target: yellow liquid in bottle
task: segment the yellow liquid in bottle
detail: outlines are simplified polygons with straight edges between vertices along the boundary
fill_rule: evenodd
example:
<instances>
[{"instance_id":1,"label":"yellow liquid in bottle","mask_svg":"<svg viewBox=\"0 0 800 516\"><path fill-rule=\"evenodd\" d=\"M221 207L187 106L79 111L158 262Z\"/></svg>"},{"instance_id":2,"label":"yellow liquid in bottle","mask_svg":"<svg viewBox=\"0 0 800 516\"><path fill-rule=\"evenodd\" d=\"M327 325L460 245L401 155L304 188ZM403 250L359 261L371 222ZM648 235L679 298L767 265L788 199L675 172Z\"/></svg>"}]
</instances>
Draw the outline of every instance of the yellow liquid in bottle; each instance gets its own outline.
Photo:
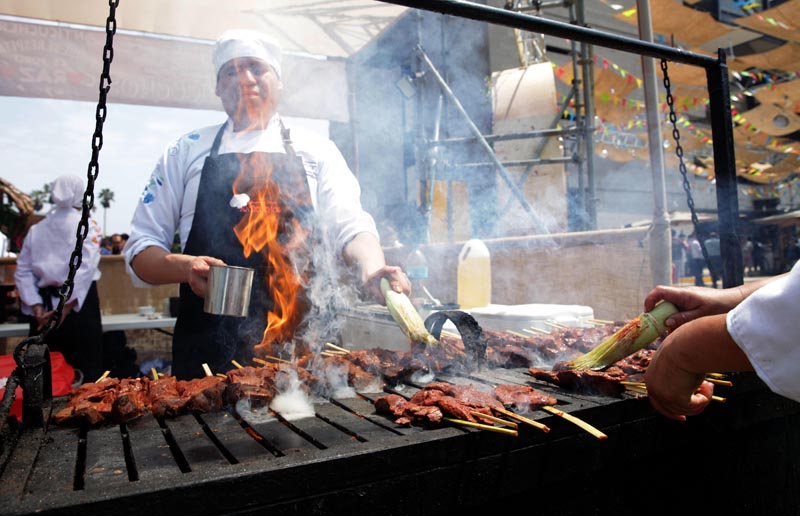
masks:
<instances>
[{"instance_id":1,"label":"yellow liquid in bottle","mask_svg":"<svg viewBox=\"0 0 800 516\"><path fill-rule=\"evenodd\" d=\"M488 250L482 242L469 241L464 247L459 256L457 275L457 301L461 309L467 309L486 306L491 303L491 265Z\"/></svg>"}]
</instances>

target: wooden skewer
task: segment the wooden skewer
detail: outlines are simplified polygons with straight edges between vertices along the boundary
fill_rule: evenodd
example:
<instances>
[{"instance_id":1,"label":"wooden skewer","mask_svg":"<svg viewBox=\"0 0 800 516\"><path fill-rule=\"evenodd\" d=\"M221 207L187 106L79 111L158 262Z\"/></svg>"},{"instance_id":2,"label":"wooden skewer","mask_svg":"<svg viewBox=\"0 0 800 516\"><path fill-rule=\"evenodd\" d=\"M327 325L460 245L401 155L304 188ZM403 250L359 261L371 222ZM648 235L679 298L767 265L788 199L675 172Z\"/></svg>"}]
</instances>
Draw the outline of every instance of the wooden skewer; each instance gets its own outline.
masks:
<instances>
[{"instance_id":1,"label":"wooden skewer","mask_svg":"<svg viewBox=\"0 0 800 516\"><path fill-rule=\"evenodd\" d=\"M495 408L496 411L507 416L529 425L539 429L546 433L550 433L550 428L547 426L534 420L525 417L503 408Z\"/></svg>"},{"instance_id":2,"label":"wooden skewer","mask_svg":"<svg viewBox=\"0 0 800 516\"><path fill-rule=\"evenodd\" d=\"M591 323L606 325L607 324L611 324L615 321L604 320L600 319L591 318L585 320Z\"/></svg>"},{"instance_id":3,"label":"wooden skewer","mask_svg":"<svg viewBox=\"0 0 800 516\"><path fill-rule=\"evenodd\" d=\"M518 332L511 330L506 330L507 333L523 338L527 339L528 337L528 336Z\"/></svg>"},{"instance_id":4,"label":"wooden skewer","mask_svg":"<svg viewBox=\"0 0 800 516\"><path fill-rule=\"evenodd\" d=\"M333 349L334 350L348 354L350 353L350 350L338 346L332 343L326 341L325 345Z\"/></svg>"},{"instance_id":5,"label":"wooden skewer","mask_svg":"<svg viewBox=\"0 0 800 516\"><path fill-rule=\"evenodd\" d=\"M733 386L732 382L731 382L727 380L722 380L715 378L707 376L704 380L714 384L724 386L731 387Z\"/></svg>"},{"instance_id":6,"label":"wooden skewer","mask_svg":"<svg viewBox=\"0 0 800 516\"><path fill-rule=\"evenodd\" d=\"M622 385L629 386L639 386L643 387L647 385L643 382L619 381L621 382L618 382Z\"/></svg>"},{"instance_id":7,"label":"wooden skewer","mask_svg":"<svg viewBox=\"0 0 800 516\"><path fill-rule=\"evenodd\" d=\"M480 418L496 423L516 429L519 427L516 423L509 421L493 416L477 411L470 411L471 415Z\"/></svg>"},{"instance_id":8,"label":"wooden skewer","mask_svg":"<svg viewBox=\"0 0 800 516\"><path fill-rule=\"evenodd\" d=\"M328 351L327 349L326 351L322 351L320 354L323 356L328 357L341 357L347 355L346 353L337 352L332 350Z\"/></svg>"},{"instance_id":9,"label":"wooden skewer","mask_svg":"<svg viewBox=\"0 0 800 516\"><path fill-rule=\"evenodd\" d=\"M541 334L550 335L550 332L547 331L539 328L533 327L529 328L527 328L522 330L533 334Z\"/></svg>"},{"instance_id":10,"label":"wooden skewer","mask_svg":"<svg viewBox=\"0 0 800 516\"><path fill-rule=\"evenodd\" d=\"M628 382L622 381L618 382L626 386L626 389L637 392L643 394L647 395L647 389L645 384L641 382ZM726 402L726 398L714 395L713 394L710 400L722 403Z\"/></svg>"},{"instance_id":11,"label":"wooden skewer","mask_svg":"<svg viewBox=\"0 0 800 516\"><path fill-rule=\"evenodd\" d=\"M555 328L562 329L567 329L570 328L566 325L559 323L547 321L544 321L544 324Z\"/></svg>"},{"instance_id":12,"label":"wooden skewer","mask_svg":"<svg viewBox=\"0 0 800 516\"><path fill-rule=\"evenodd\" d=\"M202 366L203 369L207 377L208 376L213 376L213 374L210 368L207 363L203 363Z\"/></svg>"},{"instance_id":13,"label":"wooden skewer","mask_svg":"<svg viewBox=\"0 0 800 516\"><path fill-rule=\"evenodd\" d=\"M111 371L107 370L94 382L97 383L98 383L107 377L111 373L109 372Z\"/></svg>"},{"instance_id":14,"label":"wooden skewer","mask_svg":"<svg viewBox=\"0 0 800 516\"><path fill-rule=\"evenodd\" d=\"M216 373L216 376L224 378L228 378L226 377L228 376L222 373Z\"/></svg>"},{"instance_id":15,"label":"wooden skewer","mask_svg":"<svg viewBox=\"0 0 800 516\"><path fill-rule=\"evenodd\" d=\"M458 419L450 418L443 418L443 420L455 424L470 427L493 432L506 434L507 435L518 436L518 432L516 430L504 428L501 428L489 425L484 425L479 423L475 423L468 421Z\"/></svg>"},{"instance_id":16,"label":"wooden skewer","mask_svg":"<svg viewBox=\"0 0 800 516\"><path fill-rule=\"evenodd\" d=\"M709 377L723 379L727 376L725 374L712 372L713 373L706 373L706 376Z\"/></svg>"},{"instance_id":17,"label":"wooden skewer","mask_svg":"<svg viewBox=\"0 0 800 516\"><path fill-rule=\"evenodd\" d=\"M235 360L231 360L232 364L236 367L240 369L241 369L245 366L243 366Z\"/></svg>"},{"instance_id":18,"label":"wooden skewer","mask_svg":"<svg viewBox=\"0 0 800 516\"><path fill-rule=\"evenodd\" d=\"M576 417L562 411L551 406L543 406L542 409L552 414L560 417L580 427L599 439L607 439L607 435L598 429L584 421Z\"/></svg>"},{"instance_id":19,"label":"wooden skewer","mask_svg":"<svg viewBox=\"0 0 800 516\"><path fill-rule=\"evenodd\" d=\"M450 337L452 338L461 339L461 336L458 334L444 330L442 330L441 333L441 335Z\"/></svg>"},{"instance_id":20,"label":"wooden skewer","mask_svg":"<svg viewBox=\"0 0 800 516\"><path fill-rule=\"evenodd\" d=\"M159 374L155 368L153 368L155 367L151 368L151 373L155 381L156 379L156 382L159 378Z\"/></svg>"},{"instance_id":21,"label":"wooden skewer","mask_svg":"<svg viewBox=\"0 0 800 516\"><path fill-rule=\"evenodd\" d=\"M332 350L323 350L322 353L326 353L330 355L337 355L341 356L350 354L348 353L350 352L339 351L331 349Z\"/></svg>"},{"instance_id":22,"label":"wooden skewer","mask_svg":"<svg viewBox=\"0 0 800 516\"><path fill-rule=\"evenodd\" d=\"M283 359L269 355L265 355L265 358L270 360L291 364L291 361ZM271 363L266 360L259 358L255 357L257 358L253 358L253 361L262 365L268 365Z\"/></svg>"}]
</instances>

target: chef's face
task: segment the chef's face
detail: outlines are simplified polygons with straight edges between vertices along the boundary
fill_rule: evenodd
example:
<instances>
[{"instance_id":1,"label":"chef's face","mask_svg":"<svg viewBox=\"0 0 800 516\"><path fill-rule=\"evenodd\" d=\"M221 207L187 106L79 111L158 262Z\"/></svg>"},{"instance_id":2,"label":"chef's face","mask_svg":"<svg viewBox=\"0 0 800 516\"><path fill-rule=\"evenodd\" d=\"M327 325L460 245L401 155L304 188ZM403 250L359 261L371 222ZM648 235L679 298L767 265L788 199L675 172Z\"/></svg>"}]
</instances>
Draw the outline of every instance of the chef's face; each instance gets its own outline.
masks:
<instances>
[{"instance_id":1,"label":"chef's face","mask_svg":"<svg viewBox=\"0 0 800 516\"><path fill-rule=\"evenodd\" d=\"M244 57L230 60L222 66L217 77L216 93L220 98L226 112L234 123L234 130L257 129L264 128L276 110L279 102L282 90L282 84L274 69L260 58Z\"/></svg>"}]
</instances>

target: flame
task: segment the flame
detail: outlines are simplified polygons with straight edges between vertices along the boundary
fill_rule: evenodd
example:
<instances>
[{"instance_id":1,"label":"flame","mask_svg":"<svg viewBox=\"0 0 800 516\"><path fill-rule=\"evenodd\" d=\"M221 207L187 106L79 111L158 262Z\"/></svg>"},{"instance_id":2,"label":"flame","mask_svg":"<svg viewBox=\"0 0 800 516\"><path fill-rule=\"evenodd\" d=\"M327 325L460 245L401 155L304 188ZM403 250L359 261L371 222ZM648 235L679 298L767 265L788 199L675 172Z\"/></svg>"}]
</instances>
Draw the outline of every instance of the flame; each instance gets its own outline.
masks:
<instances>
[{"instance_id":1,"label":"flame","mask_svg":"<svg viewBox=\"0 0 800 516\"><path fill-rule=\"evenodd\" d=\"M286 228L294 237L284 245L278 237L282 222L280 217L283 206L280 202L281 190L271 179L273 167L269 160L257 153L249 155L248 162L242 167L243 173L234 181L233 194L247 193L250 197L248 204L241 209L245 214L233 230L243 246L243 253L246 258L255 252L260 252L267 260L266 286L271 293L274 302L273 309L267 313L267 325L261 342L254 347L258 350L268 348L274 342L280 343L292 341L295 330L303 314L300 299L301 287L301 279L290 258L290 251L302 242L302 231L296 218L289 218L292 228Z\"/></svg>"}]
</instances>

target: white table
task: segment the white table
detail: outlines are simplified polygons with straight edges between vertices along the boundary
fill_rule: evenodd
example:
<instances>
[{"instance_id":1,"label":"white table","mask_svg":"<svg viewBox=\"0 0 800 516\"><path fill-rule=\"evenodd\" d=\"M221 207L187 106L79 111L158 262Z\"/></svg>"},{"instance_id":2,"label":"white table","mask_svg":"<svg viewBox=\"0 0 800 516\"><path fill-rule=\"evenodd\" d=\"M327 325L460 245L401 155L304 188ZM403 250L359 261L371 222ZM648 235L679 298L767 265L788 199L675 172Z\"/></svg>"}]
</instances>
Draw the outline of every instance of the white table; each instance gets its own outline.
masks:
<instances>
[{"instance_id":1,"label":"white table","mask_svg":"<svg viewBox=\"0 0 800 516\"><path fill-rule=\"evenodd\" d=\"M151 319L138 314L115 314L111 315L102 315L102 322L103 332L110 331L145 329L153 329L167 333L171 333L167 330L173 328L177 319L173 317L165 317L161 316L157 318ZM29 325L26 323L5 323L0 325L0 338L26 336L28 335Z\"/></svg>"}]
</instances>

